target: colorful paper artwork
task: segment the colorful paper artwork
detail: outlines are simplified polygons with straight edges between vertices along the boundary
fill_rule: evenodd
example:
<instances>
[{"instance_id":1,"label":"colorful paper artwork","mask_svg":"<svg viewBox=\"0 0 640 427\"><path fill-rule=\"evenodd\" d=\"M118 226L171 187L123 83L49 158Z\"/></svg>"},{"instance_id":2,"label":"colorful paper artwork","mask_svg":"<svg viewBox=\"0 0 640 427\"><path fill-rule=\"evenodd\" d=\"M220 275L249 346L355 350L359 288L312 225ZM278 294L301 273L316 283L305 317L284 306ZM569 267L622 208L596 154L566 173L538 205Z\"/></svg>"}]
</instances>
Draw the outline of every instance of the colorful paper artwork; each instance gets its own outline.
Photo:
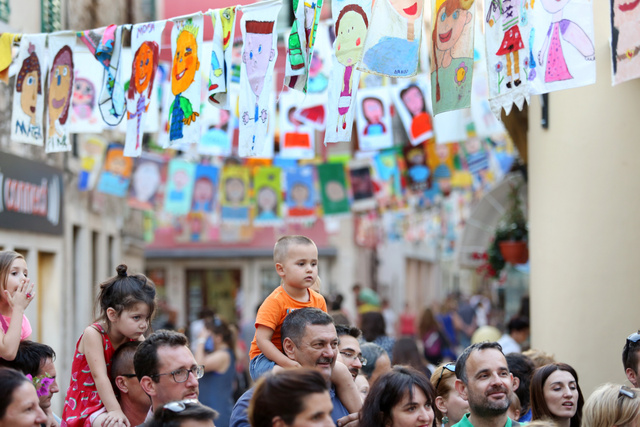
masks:
<instances>
[{"instance_id":1,"label":"colorful paper artwork","mask_svg":"<svg viewBox=\"0 0 640 427\"><path fill-rule=\"evenodd\" d=\"M612 84L616 85L628 80L640 77L640 9L638 2L626 0L611 0L611 11L612 33L611 41L612 61Z\"/></svg>"},{"instance_id":2,"label":"colorful paper artwork","mask_svg":"<svg viewBox=\"0 0 640 427\"><path fill-rule=\"evenodd\" d=\"M81 164L81 168L78 177L78 190L81 191L93 190L101 169L107 145L105 141L97 137L93 136L86 138L81 138L78 147Z\"/></svg>"},{"instance_id":3,"label":"colorful paper artwork","mask_svg":"<svg viewBox=\"0 0 640 427\"><path fill-rule=\"evenodd\" d=\"M102 193L108 194L122 198L126 197L130 182L133 165L133 159L123 156L123 145L113 143L108 145L106 158L102 173L98 182L97 190Z\"/></svg>"},{"instance_id":4,"label":"colorful paper artwork","mask_svg":"<svg viewBox=\"0 0 640 427\"><path fill-rule=\"evenodd\" d=\"M248 168L240 166L225 166L222 171L221 181L221 219L223 223L249 224L250 216L249 185L249 177L250 171Z\"/></svg>"},{"instance_id":5,"label":"colorful paper artwork","mask_svg":"<svg viewBox=\"0 0 640 427\"><path fill-rule=\"evenodd\" d=\"M104 69L102 83L98 103L101 114L104 122L110 126L115 126L121 122L126 112L126 103L124 91L121 81L120 59L122 44L122 31L124 26L109 25L108 27L76 33L77 35L85 44L89 50L102 65Z\"/></svg>"},{"instance_id":6,"label":"colorful paper artwork","mask_svg":"<svg viewBox=\"0 0 640 427\"><path fill-rule=\"evenodd\" d=\"M82 65L75 68L75 72L73 96L71 105L69 131L71 133L98 133L103 129L104 125L98 105L98 91L102 83L103 67L88 50L85 45L76 45L74 52L75 63Z\"/></svg>"},{"instance_id":7,"label":"colorful paper artwork","mask_svg":"<svg viewBox=\"0 0 640 427\"><path fill-rule=\"evenodd\" d=\"M239 129L239 157L267 157L265 136L268 130L268 123L274 111L270 107L273 94L273 80L274 68L277 56L277 17L282 5L281 0L272 0L242 7L243 14L241 21L241 26L243 41L240 88L239 112L240 116Z\"/></svg>"},{"instance_id":8,"label":"colorful paper artwork","mask_svg":"<svg viewBox=\"0 0 640 427\"><path fill-rule=\"evenodd\" d=\"M303 92L307 93L307 82L310 71L310 61L312 57L316 34L323 4L323 0L293 0L294 19L288 39L288 45L285 70L285 86Z\"/></svg>"},{"instance_id":9,"label":"colorful paper artwork","mask_svg":"<svg viewBox=\"0 0 640 427\"><path fill-rule=\"evenodd\" d=\"M434 115L448 111L466 108L470 107L471 87L474 57L473 50L475 5L474 0L434 0L433 5L433 26L431 42L431 82L432 106Z\"/></svg>"},{"instance_id":10,"label":"colorful paper artwork","mask_svg":"<svg viewBox=\"0 0 640 427\"><path fill-rule=\"evenodd\" d=\"M253 223L255 227L272 226L282 222L281 205L282 205L281 182L281 169L276 167L264 167L257 169L254 178L255 204L255 215Z\"/></svg>"},{"instance_id":11,"label":"colorful paper artwork","mask_svg":"<svg viewBox=\"0 0 640 427\"><path fill-rule=\"evenodd\" d=\"M45 148L46 153L54 152L71 151L72 147L68 132L68 124L74 86L74 67L73 48L75 41L75 36L49 36L48 44L52 59L48 76L48 104L46 114L46 122L47 130Z\"/></svg>"},{"instance_id":12,"label":"colorful paper artwork","mask_svg":"<svg viewBox=\"0 0 640 427\"><path fill-rule=\"evenodd\" d=\"M233 39L235 31L236 6L212 10L209 12L211 17L214 30L212 46L211 61L208 84L208 99L210 103L220 108L226 109L230 108L228 91L231 78L232 68L232 53Z\"/></svg>"},{"instance_id":13,"label":"colorful paper artwork","mask_svg":"<svg viewBox=\"0 0 640 427\"><path fill-rule=\"evenodd\" d=\"M321 198L324 215L331 217L331 216L348 214L350 211L350 207L346 183L345 166L341 163L325 163L317 166L318 176L321 189Z\"/></svg>"},{"instance_id":14,"label":"colorful paper artwork","mask_svg":"<svg viewBox=\"0 0 640 427\"><path fill-rule=\"evenodd\" d=\"M353 123L355 111L353 106L356 100L360 77L360 71L356 68L362 58L364 42L369 26L371 7L371 0L332 0L332 10L336 37L334 43L334 59L330 77L328 93L329 97L325 138L325 144L329 142L345 142L351 140Z\"/></svg>"},{"instance_id":15,"label":"colorful paper artwork","mask_svg":"<svg viewBox=\"0 0 640 427\"><path fill-rule=\"evenodd\" d=\"M530 0L486 0L485 33L487 59L487 69L496 71L489 74L489 91L491 108L496 117L500 117L502 108L508 115L514 103L522 110L524 102L529 102L529 86L528 81L529 55L528 40L526 35L530 33L529 16Z\"/></svg>"},{"instance_id":16,"label":"colorful paper artwork","mask_svg":"<svg viewBox=\"0 0 640 427\"><path fill-rule=\"evenodd\" d=\"M172 98L169 110L169 139L171 146L179 144L190 144L197 143L200 138L200 120L198 119L201 100L200 55L199 51L203 41L203 18L201 13L185 19L175 19L171 34L173 59L171 71L171 88Z\"/></svg>"},{"instance_id":17,"label":"colorful paper artwork","mask_svg":"<svg viewBox=\"0 0 640 427\"><path fill-rule=\"evenodd\" d=\"M452 187L452 179L455 172L455 163L457 147L457 143L436 144L434 140L427 143L427 163L432 175L432 180L444 195L450 194Z\"/></svg>"},{"instance_id":18,"label":"colorful paper artwork","mask_svg":"<svg viewBox=\"0 0 640 427\"><path fill-rule=\"evenodd\" d=\"M479 188L488 181L489 165L489 153L485 146L484 141L476 136L471 137L466 139L462 145L463 151L465 156L465 160L468 171L473 175L473 188Z\"/></svg>"},{"instance_id":19,"label":"colorful paper artwork","mask_svg":"<svg viewBox=\"0 0 640 427\"><path fill-rule=\"evenodd\" d=\"M11 140L42 146L44 141L43 117L45 105L44 84L47 69L45 44L47 35L23 35L21 41L19 55L15 63L20 64L15 81L12 116L11 121Z\"/></svg>"},{"instance_id":20,"label":"colorful paper artwork","mask_svg":"<svg viewBox=\"0 0 640 427\"><path fill-rule=\"evenodd\" d=\"M204 103L202 111L202 133L200 141L198 145L198 153L205 155L223 156L227 157L232 155L232 143L234 126L231 122L232 118L229 110L214 107L208 103Z\"/></svg>"},{"instance_id":21,"label":"colorful paper artwork","mask_svg":"<svg viewBox=\"0 0 640 427\"><path fill-rule=\"evenodd\" d=\"M218 192L219 176L219 168L215 166L209 165L197 164L195 172L195 177L191 207L191 212L196 212L211 213L215 211Z\"/></svg>"},{"instance_id":22,"label":"colorful paper artwork","mask_svg":"<svg viewBox=\"0 0 640 427\"><path fill-rule=\"evenodd\" d=\"M284 158L309 159L315 157L315 130L310 126L304 124L296 118L296 98L292 96L291 91L285 91L280 96L280 100L279 104L280 108L279 120L280 124L280 157Z\"/></svg>"},{"instance_id":23,"label":"colorful paper artwork","mask_svg":"<svg viewBox=\"0 0 640 427\"><path fill-rule=\"evenodd\" d=\"M314 183L314 168L310 165L286 169L286 203L288 210L287 218L294 221L309 221L315 219L316 215L316 193Z\"/></svg>"},{"instance_id":24,"label":"colorful paper artwork","mask_svg":"<svg viewBox=\"0 0 640 427\"><path fill-rule=\"evenodd\" d=\"M377 178L381 188L378 195L382 198L390 198L393 196L401 196L401 182L400 169L398 163L396 149L382 151L375 156L374 166Z\"/></svg>"},{"instance_id":25,"label":"colorful paper artwork","mask_svg":"<svg viewBox=\"0 0 640 427\"><path fill-rule=\"evenodd\" d=\"M419 50L422 34L423 0L381 0L373 2L371 21L364 43L363 58L358 67L361 71L393 77L409 77L415 75L418 70Z\"/></svg>"},{"instance_id":26,"label":"colorful paper artwork","mask_svg":"<svg viewBox=\"0 0 640 427\"><path fill-rule=\"evenodd\" d=\"M154 94L155 77L158 65L162 32L165 26L166 21L158 21L134 25L132 29L132 46L133 58L131 70L131 76L127 93L127 126L124 156L139 157L142 151L142 140L146 122L146 114Z\"/></svg>"},{"instance_id":27,"label":"colorful paper artwork","mask_svg":"<svg viewBox=\"0 0 640 427\"><path fill-rule=\"evenodd\" d=\"M153 210L156 202L156 195L161 184L163 176L162 171L165 163L163 158L159 155L153 153L143 152L135 161L134 171L132 177L129 193L128 205L136 209L147 210Z\"/></svg>"},{"instance_id":28,"label":"colorful paper artwork","mask_svg":"<svg viewBox=\"0 0 640 427\"><path fill-rule=\"evenodd\" d=\"M417 145L433 137L433 127L432 118L427 108L427 100L426 95L428 91L423 81L427 81L428 77L418 81L402 80L395 86L392 89L396 110L404 126L406 132L412 145Z\"/></svg>"},{"instance_id":29,"label":"colorful paper artwork","mask_svg":"<svg viewBox=\"0 0 640 427\"><path fill-rule=\"evenodd\" d=\"M427 165L425 149L425 144L423 143L416 146L406 146L403 148L406 165L406 171L407 183L410 189L414 191L425 191L429 186L429 179L431 174Z\"/></svg>"},{"instance_id":30,"label":"colorful paper artwork","mask_svg":"<svg viewBox=\"0 0 640 427\"><path fill-rule=\"evenodd\" d=\"M374 186L372 176L371 165L369 159L358 159L350 162L348 167L351 190L353 201L350 208L354 211L360 211L374 209L376 205L376 201L374 195Z\"/></svg>"},{"instance_id":31,"label":"colorful paper artwork","mask_svg":"<svg viewBox=\"0 0 640 427\"><path fill-rule=\"evenodd\" d=\"M196 167L198 165L182 159L171 159L168 165L167 180L164 201L164 211L176 215L185 215L190 212L193 192Z\"/></svg>"},{"instance_id":32,"label":"colorful paper artwork","mask_svg":"<svg viewBox=\"0 0 640 427\"><path fill-rule=\"evenodd\" d=\"M531 93L538 94L588 85L595 83L596 73L594 39L593 10L591 0L540 0L534 2L532 9L532 29L533 33L530 37L532 50L537 66L531 71L535 73L531 83L532 88Z\"/></svg>"},{"instance_id":33,"label":"colorful paper artwork","mask_svg":"<svg viewBox=\"0 0 640 427\"><path fill-rule=\"evenodd\" d=\"M358 106L356 118L358 137L359 149L363 151L371 151L389 148L393 145L393 134L390 105L389 93L386 87L379 87L377 88L364 88L359 90L357 96L357 104Z\"/></svg>"}]
</instances>

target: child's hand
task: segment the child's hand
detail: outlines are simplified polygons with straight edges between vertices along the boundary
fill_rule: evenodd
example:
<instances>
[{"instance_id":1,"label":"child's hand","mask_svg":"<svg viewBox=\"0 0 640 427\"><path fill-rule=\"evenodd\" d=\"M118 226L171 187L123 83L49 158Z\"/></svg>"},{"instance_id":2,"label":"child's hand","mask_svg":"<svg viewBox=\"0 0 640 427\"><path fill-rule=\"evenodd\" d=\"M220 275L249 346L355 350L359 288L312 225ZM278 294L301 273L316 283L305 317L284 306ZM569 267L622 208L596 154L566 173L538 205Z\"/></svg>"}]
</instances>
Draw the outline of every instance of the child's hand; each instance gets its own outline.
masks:
<instances>
[{"instance_id":1,"label":"child's hand","mask_svg":"<svg viewBox=\"0 0 640 427\"><path fill-rule=\"evenodd\" d=\"M8 290L4 290L5 296L11 308L20 308L23 310L27 308L34 296L33 289L36 283L30 283L29 278L22 280L20 285L16 291L12 296Z\"/></svg>"},{"instance_id":2,"label":"child's hand","mask_svg":"<svg viewBox=\"0 0 640 427\"><path fill-rule=\"evenodd\" d=\"M131 427L130 422L124 414L122 410L116 410L108 412L106 417L102 424L103 427L123 427L121 426Z\"/></svg>"}]
</instances>

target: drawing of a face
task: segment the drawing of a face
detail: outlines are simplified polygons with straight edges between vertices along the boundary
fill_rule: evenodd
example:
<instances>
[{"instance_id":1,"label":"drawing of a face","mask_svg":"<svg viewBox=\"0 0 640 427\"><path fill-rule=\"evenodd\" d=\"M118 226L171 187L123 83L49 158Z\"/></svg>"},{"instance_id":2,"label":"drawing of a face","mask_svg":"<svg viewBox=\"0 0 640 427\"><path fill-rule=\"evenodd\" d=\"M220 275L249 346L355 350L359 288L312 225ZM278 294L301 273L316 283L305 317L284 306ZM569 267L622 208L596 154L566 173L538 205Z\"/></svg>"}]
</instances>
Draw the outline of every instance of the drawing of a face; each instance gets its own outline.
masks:
<instances>
[{"instance_id":1,"label":"drawing of a face","mask_svg":"<svg viewBox=\"0 0 640 427\"><path fill-rule=\"evenodd\" d=\"M161 180L159 165L154 162L147 161L140 163L133 175L133 180L132 184L135 192L135 196L138 200L146 202L151 200L157 189Z\"/></svg>"},{"instance_id":2,"label":"drawing of a face","mask_svg":"<svg viewBox=\"0 0 640 427\"><path fill-rule=\"evenodd\" d=\"M449 157L449 146L446 144L436 144L435 148L435 152L438 159L443 163L447 161Z\"/></svg>"},{"instance_id":3,"label":"drawing of a face","mask_svg":"<svg viewBox=\"0 0 640 427\"><path fill-rule=\"evenodd\" d=\"M225 195L227 202L232 203L241 203L244 199L244 182L240 178L234 177L230 177L225 180Z\"/></svg>"},{"instance_id":4,"label":"drawing of a face","mask_svg":"<svg viewBox=\"0 0 640 427\"><path fill-rule=\"evenodd\" d=\"M466 24L470 22L472 17L471 13L467 10L460 8L454 10L450 13L447 12L446 2L438 12L436 24L436 38L437 48L442 51L451 50L459 40Z\"/></svg>"},{"instance_id":5,"label":"drawing of a face","mask_svg":"<svg viewBox=\"0 0 640 427\"><path fill-rule=\"evenodd\" d=\"M260 189L258 193L257 200L258 207L260 208L261 212L275 212L277 205L277 196L274 189L270 187L266 186Z\"/></svg>"},{"instance_id":6,"label":"drawing of a face","mask_svg":"<svg viewBox=\"0 0 640 427\"><path fill-rule=\"evenodd\" d=\"M235 8L224 8L220 13L223 35L223 49L227 49L228 46L231 39L231 32L233 25L235 17Z\"/></svg>"},{"instance_id":7,"label":"drawing of a face","mask_svg":"<svg viewBox=\"0 0 640 427\"><path fill-rule=\"evenodd\" d=\"M187 90L194 80L196 72L199 68L198 49L195 36L187 30L183 30L178 37L176 43L176 51L173 59L172 72L172 80L171 85L173 94L177 95Z\"/></svg>"},{"instance_id":8,"label":"drawing of a face","mask_svg":"<svg viewBox=\"0 0 640 427\"><path fill-rule=\"evenodd\" d=\"M141 94L148 88L151 81L154 69L154 55L150 46L146 42L141 45L136 53L136 56L134 60L134 66L136 67L135 80L132 84L135 84L135 90Z\"/></svg>"},{"instance_id":9,"label":"drawing of a face","mask_svg":"<svg viewBox=\"0 0 640 427\"><path fill-rule=\"evenodd\" d=\"M424 152L422 147L417 147L408 152L407 160L408 158L410 164L413 165L424 165L425 163L425 157Z\"/></svg>"},{"instance_id":10,"label":"drawing of a face","mask_svg":"<svg viewBox=\"0 0 640 427\"><path fill-rule=\"evenodd\" d=\"M632 24L636 26L640 25L640 6L639 8L640 2L632 0L614 0L613 4L614 20L614 24L617 28L621 29L627 25Z\"/></svg>"},{"instance_id":11,"label":"drawing of a face","mask_svg":"<svg viewBox=\"0 0 640 427\"><path fill-rule=\"evenodd\" d=\"M258 98L262 91L269 64L275 56L275 52L272 48L273 35L272 34L274 22L249 21L246 24L246 30L245 43L243 55L243 61L246 65L246 70L251 90Z\"/></svg>"},{"instance_id":12,"label":"drawing of a face","mask_svg":"<svg viewBox=\"0 0 640 427\"><path fill-rule=\"evenodd\" d=\"M184 190L189 181L189 179L188 175L186 171L182 169L181 169L174 172L173 177L174 188L179 191L180 191Z\"/></svg>"},{"instance_id":13,"label":"drawing of a face","mask_svg":"<svg viewBox=\"0 0 640 427\"><path fill-rule=\"evenodd\" d=\"M91 108L93 108L95 100L95 90L92 82L86 79L82 78L76 78L75 80L73 96L72 101L72 105L75 107L87 105Z\"/></svg>"},{"instance_id":14,"label":"drawing of a face","mask_svg":"<svg viewBox=\"0 0 640 427\"><path fill-rule=\"evenodd\" d=\"M424 112L424 98L421 90L417 86L413 85L406 88L401 94L401 98L403 102L413 117L414 116Z\"/></svg>"},{"instance_id":15,"label":"drawing of a face","mask_svg":"<svg viewBox=\"0 0 640 427\"><path fill-rule=\"evenodd\" d=\"M333 202L339 202L345 198L345 191L342 185L338 181L332 180L325 184L325 192L328 199Z\"/></svg>"},{"instance_id":16,"label":"drawing of a face","mask_svg":"<svg viewBox=\"0 0 640 427\"><path fill-rule=\"evenodd\" d=\"M340 63L346 67L355 65L361 58L368 24L363 17L364 13L357 10L346 10L351 6L359 7L355 5L347 5L340 14L336 23L336 30L335 51L336 57Z\"/></svg>"},{"instance_id":17,"label":"drawing of a face","mask_svg":"<svg viewBox=\"0 0 640 427\"><path fill-rule=\"evenodd\" d=\"M307 186L302 183L298 183L293 186L291 193L291 198L297 207L303 206L306 203L309 196L309 190Z\"/></svg>"},{"instance_id":18,"label":"drawing of a face","mask_svg":"<svg viewBox=\"0 0 640 427\"><path fill-rule=\"evenodd\" d=\"M375 98L365 98L362 103L363 110L363 114L369 123L380 123L384 114L383 107L381 101Z\"/></svg>"},{"instance_id":19,"label":"drawing of a face","mask_svg":"<svg viewBox=\"0 0 640 427\"><path fill-rule=\"evenodd\" d=\"M203 203L201 204L207 203L213 200L214 190L214 186L210 179L205 177L201 177L197 179L194 185L193 196L193 203L196 204Z\"/></svg>"},{"instance_id":20,"label":"drawing of a face","mask_svg":"<svg viewBox=\"0 0 640 427\"><path fill-rule=\"evenodd\" d=\"M390 0L390 3L397 12L402 16L412 21L416 19L422 14L423 1L407 0Z\"/></svg>"},{"instance_id":21,"label":"drawing of a face","mask_svg":"<svg viewBox=\"0 0 640 427\"><path fill-rule=\"evenodd\" d=\"M50 127L57 119L61 124L65 124L71 99L73 80L73 66L72 53L70 47L65 45L57 54L52 65L49 78L49 115Z\"/></svg>"},{"instance_id":22,"label":"drawing of a face","mask_svg":"<svg viewBox=\"0 0 640 427\"><path fill-rule=\"evenodd\" d=\"M548 12L552 14L553 14L563 9L570 0L541 0L544 9Z\"/></svg>"},{"instance_id":23,"label":"drawing of a face","mask_svg":"<svg viewBox=\"0 0 640 427\"><path fill-rule=\"evenodd\" d=\"M479 152L481 148L481 143L479 138L475 137L471 138L470 138L465 141L465 147L468 154L473 154Z\"/></svg>"},{"instance_id":24,"label":"drawing of a face","mask_svg":"<svg viewBox=\"0 0 640 427\"><path fill-rule=\"evenodd\" d=\"M220 109L219 114L219 121L217 125L215 126L218 128L223 128L228 124L229 120L230 114L228 110Z\"/></svg>"},{"instance_id":25,"label":"drawing of a face","mask_svg":"<svg viewBox=\"0 0 640 427\"><path fill-rule=\"evenodd\" d=\"M105 162L105 170L106 170L116 175L119 175L123 177L129 177L131 173L133 162L132 157L123 157L123 151L120 147L116 149L110 149L107 153L107 158Z\"/></svg>"},{"instance_id":26,"label":"drawing of a face","mask_svg":"<svg viewBox=\"0 0 640 427\"><path fill-rule=\"evenodd\" d=\"M22 85L21 106L22 110L31 118L31 123L35 124L38 87L39 79L36 71L29 72L31 73L26 74Z\"/></svg>"}]
</instances>

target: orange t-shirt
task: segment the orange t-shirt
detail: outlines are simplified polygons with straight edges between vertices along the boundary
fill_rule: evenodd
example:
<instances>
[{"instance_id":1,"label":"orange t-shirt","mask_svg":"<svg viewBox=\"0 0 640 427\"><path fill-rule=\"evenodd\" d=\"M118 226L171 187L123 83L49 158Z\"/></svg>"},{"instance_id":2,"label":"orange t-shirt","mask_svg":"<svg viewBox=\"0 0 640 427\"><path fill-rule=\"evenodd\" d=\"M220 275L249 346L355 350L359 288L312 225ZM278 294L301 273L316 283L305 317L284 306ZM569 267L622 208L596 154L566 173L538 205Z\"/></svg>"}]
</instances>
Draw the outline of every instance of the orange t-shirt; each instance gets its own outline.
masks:
<instances>
[{"instance_id":1,"label":"orange t-shirt","mask_svg":"<svg viewBox=\"0 0 640 427\"><path fill-rule=\"evenodd\" d=\"M307 307L314 307L327 312L327 306L324 297L320 294L308 288L310 298L308 302L301 302L294 299L288 295L280 284L264 301L258 311L255 324L256 330L260 324L274 330L271 340L274 345L282 352L281 331L281 327L287 314L294 310ZM256 334L254 335L249 354L251 359L262 353L257 344Z\"/></svg>"}]
</instances>

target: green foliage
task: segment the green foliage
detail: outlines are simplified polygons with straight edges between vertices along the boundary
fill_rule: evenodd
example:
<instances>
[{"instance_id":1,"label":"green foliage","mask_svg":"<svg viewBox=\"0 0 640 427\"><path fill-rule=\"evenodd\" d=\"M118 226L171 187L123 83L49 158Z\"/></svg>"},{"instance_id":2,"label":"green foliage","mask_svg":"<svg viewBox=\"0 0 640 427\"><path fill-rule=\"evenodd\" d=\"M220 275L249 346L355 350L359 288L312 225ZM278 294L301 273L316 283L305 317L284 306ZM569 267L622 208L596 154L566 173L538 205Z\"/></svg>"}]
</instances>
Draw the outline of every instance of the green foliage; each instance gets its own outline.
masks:
<instances>
[{"instance_id":1,"label":"green foliage","mask_svg":"<svg viewBox=\"0 0 640 427\"><path fill-rule=\"evenodd\" d=\"M495 241L509 240L516 241L524 241L528 239L528 228L527 223L522 206L522 201L519 196L519 191L522 184L514 185L512 183L509 195L509 207L500 221L497 228Z\"/></svg>"}]
</instances>

